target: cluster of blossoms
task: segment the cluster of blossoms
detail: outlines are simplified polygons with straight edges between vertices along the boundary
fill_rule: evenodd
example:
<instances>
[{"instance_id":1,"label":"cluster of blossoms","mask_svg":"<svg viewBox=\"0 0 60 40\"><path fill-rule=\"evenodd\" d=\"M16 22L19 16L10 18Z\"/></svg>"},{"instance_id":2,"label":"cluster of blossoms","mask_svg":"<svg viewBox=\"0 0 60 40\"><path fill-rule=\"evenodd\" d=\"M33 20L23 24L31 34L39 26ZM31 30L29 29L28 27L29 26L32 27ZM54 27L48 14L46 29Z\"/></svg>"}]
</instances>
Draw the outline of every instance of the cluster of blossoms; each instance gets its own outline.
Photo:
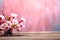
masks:
<instances>
[{"instance_id":1,"label":"cluster of blossoms","mask_svg":"<svg viewBox=\"0 0 60 40\"><path fill-rule=\"evenodd\" d=\"M17 20L17 14L13 14L12 12L11 17L6 16L6 17L3 16L1 14L0 18L3 18L0 20L0 32L1 30L8 30L10 27L12 30L20 31L22 27L25 27L24 23L27 21L23 17L20 18L20 20ZM11 18L11 17L13 17ZM5 18L5 19L4 19Z\"/></svg>"}]
</instances>

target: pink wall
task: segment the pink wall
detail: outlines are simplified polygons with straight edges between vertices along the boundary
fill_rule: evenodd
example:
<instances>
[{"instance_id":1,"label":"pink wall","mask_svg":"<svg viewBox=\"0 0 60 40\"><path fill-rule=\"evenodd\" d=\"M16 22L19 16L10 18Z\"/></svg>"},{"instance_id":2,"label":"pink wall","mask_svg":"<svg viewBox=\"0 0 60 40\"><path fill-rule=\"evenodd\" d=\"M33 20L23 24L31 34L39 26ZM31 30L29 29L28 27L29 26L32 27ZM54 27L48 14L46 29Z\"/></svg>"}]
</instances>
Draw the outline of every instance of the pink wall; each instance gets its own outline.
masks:
<instances>
[{"instance_id":1,"label":"pink wall","mask_svg":"<svg viewBox=\"0 0 60 40\"><path fill-rule=\"evenodd\" d=\"M60 10L56 9L57 5L56 7L58 0L4 0L3 5L4 14L9 16L12 12L17 13L18 14L18 18L20 18L22 16L27 20L26 24L26 28L23 28L22 31L46 31L49 30L47 31L52 30L52 27L54 27L54 24L56 20L56 16L57 16L59 11Z\"/></svg>"},{"instance_id":2,"label":"pink wall","mask_svg":"<svg viewBox=\"0 0 60 40\"><path fill-rule=\"evenodd\" d=\"M0 0L0 14L2 14L2 6L3 0Z\"/></svg>"}]
</instances>

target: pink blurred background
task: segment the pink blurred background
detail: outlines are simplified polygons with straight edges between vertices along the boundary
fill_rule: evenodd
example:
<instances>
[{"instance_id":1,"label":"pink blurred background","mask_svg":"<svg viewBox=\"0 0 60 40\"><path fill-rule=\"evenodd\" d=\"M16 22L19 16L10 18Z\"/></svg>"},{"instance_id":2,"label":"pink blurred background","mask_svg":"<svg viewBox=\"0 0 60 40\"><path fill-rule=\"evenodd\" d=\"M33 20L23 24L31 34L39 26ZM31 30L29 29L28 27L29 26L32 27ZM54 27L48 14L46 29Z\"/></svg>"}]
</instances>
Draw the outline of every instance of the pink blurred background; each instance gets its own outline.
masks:
<instances>
[{"instance_id":1,"label":"pink blurred background","mask_svg":"<svg viewBox=\"0 0 60 40\"><path fill-rule=\"evenodd\" d=\"M58 28L60 25L59 26L57 25L60 24L60 20L59 22L60 18L59 19L60 15L60 8L59 10L60 4L59 5L60 1L60 0L3 0L3 11L4 15L9 16L10 16L11 13L16 13L18 15L18 19L20 19L20 17L24 17L27 21L26 22L26 26L25 24L26 27L21 30L24 31L28 31L26 32L33 31L53 31L53 28L55 30L57 26Z\"/></svg>"}]
</instances>

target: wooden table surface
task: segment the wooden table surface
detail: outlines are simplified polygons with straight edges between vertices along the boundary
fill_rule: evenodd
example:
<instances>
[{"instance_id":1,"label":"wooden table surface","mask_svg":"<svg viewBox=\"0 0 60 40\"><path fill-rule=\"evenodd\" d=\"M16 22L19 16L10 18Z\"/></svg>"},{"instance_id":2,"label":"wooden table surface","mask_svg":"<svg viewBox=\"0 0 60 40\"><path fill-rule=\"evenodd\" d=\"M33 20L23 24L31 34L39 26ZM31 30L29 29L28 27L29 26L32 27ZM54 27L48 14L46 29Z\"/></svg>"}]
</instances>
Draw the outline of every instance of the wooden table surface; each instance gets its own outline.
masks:
<instances>
[{"instance_id":1,"label":"wooden table surface","mask_svg":"<svg viewBox=\"0 0 60 40\"><path fill-rule=\"evenodd\" d=\"M19 33L12 36L0 36L0 40L60 40L60 32L38 32L36 33Z\"/></svg>"}]
</instances>

